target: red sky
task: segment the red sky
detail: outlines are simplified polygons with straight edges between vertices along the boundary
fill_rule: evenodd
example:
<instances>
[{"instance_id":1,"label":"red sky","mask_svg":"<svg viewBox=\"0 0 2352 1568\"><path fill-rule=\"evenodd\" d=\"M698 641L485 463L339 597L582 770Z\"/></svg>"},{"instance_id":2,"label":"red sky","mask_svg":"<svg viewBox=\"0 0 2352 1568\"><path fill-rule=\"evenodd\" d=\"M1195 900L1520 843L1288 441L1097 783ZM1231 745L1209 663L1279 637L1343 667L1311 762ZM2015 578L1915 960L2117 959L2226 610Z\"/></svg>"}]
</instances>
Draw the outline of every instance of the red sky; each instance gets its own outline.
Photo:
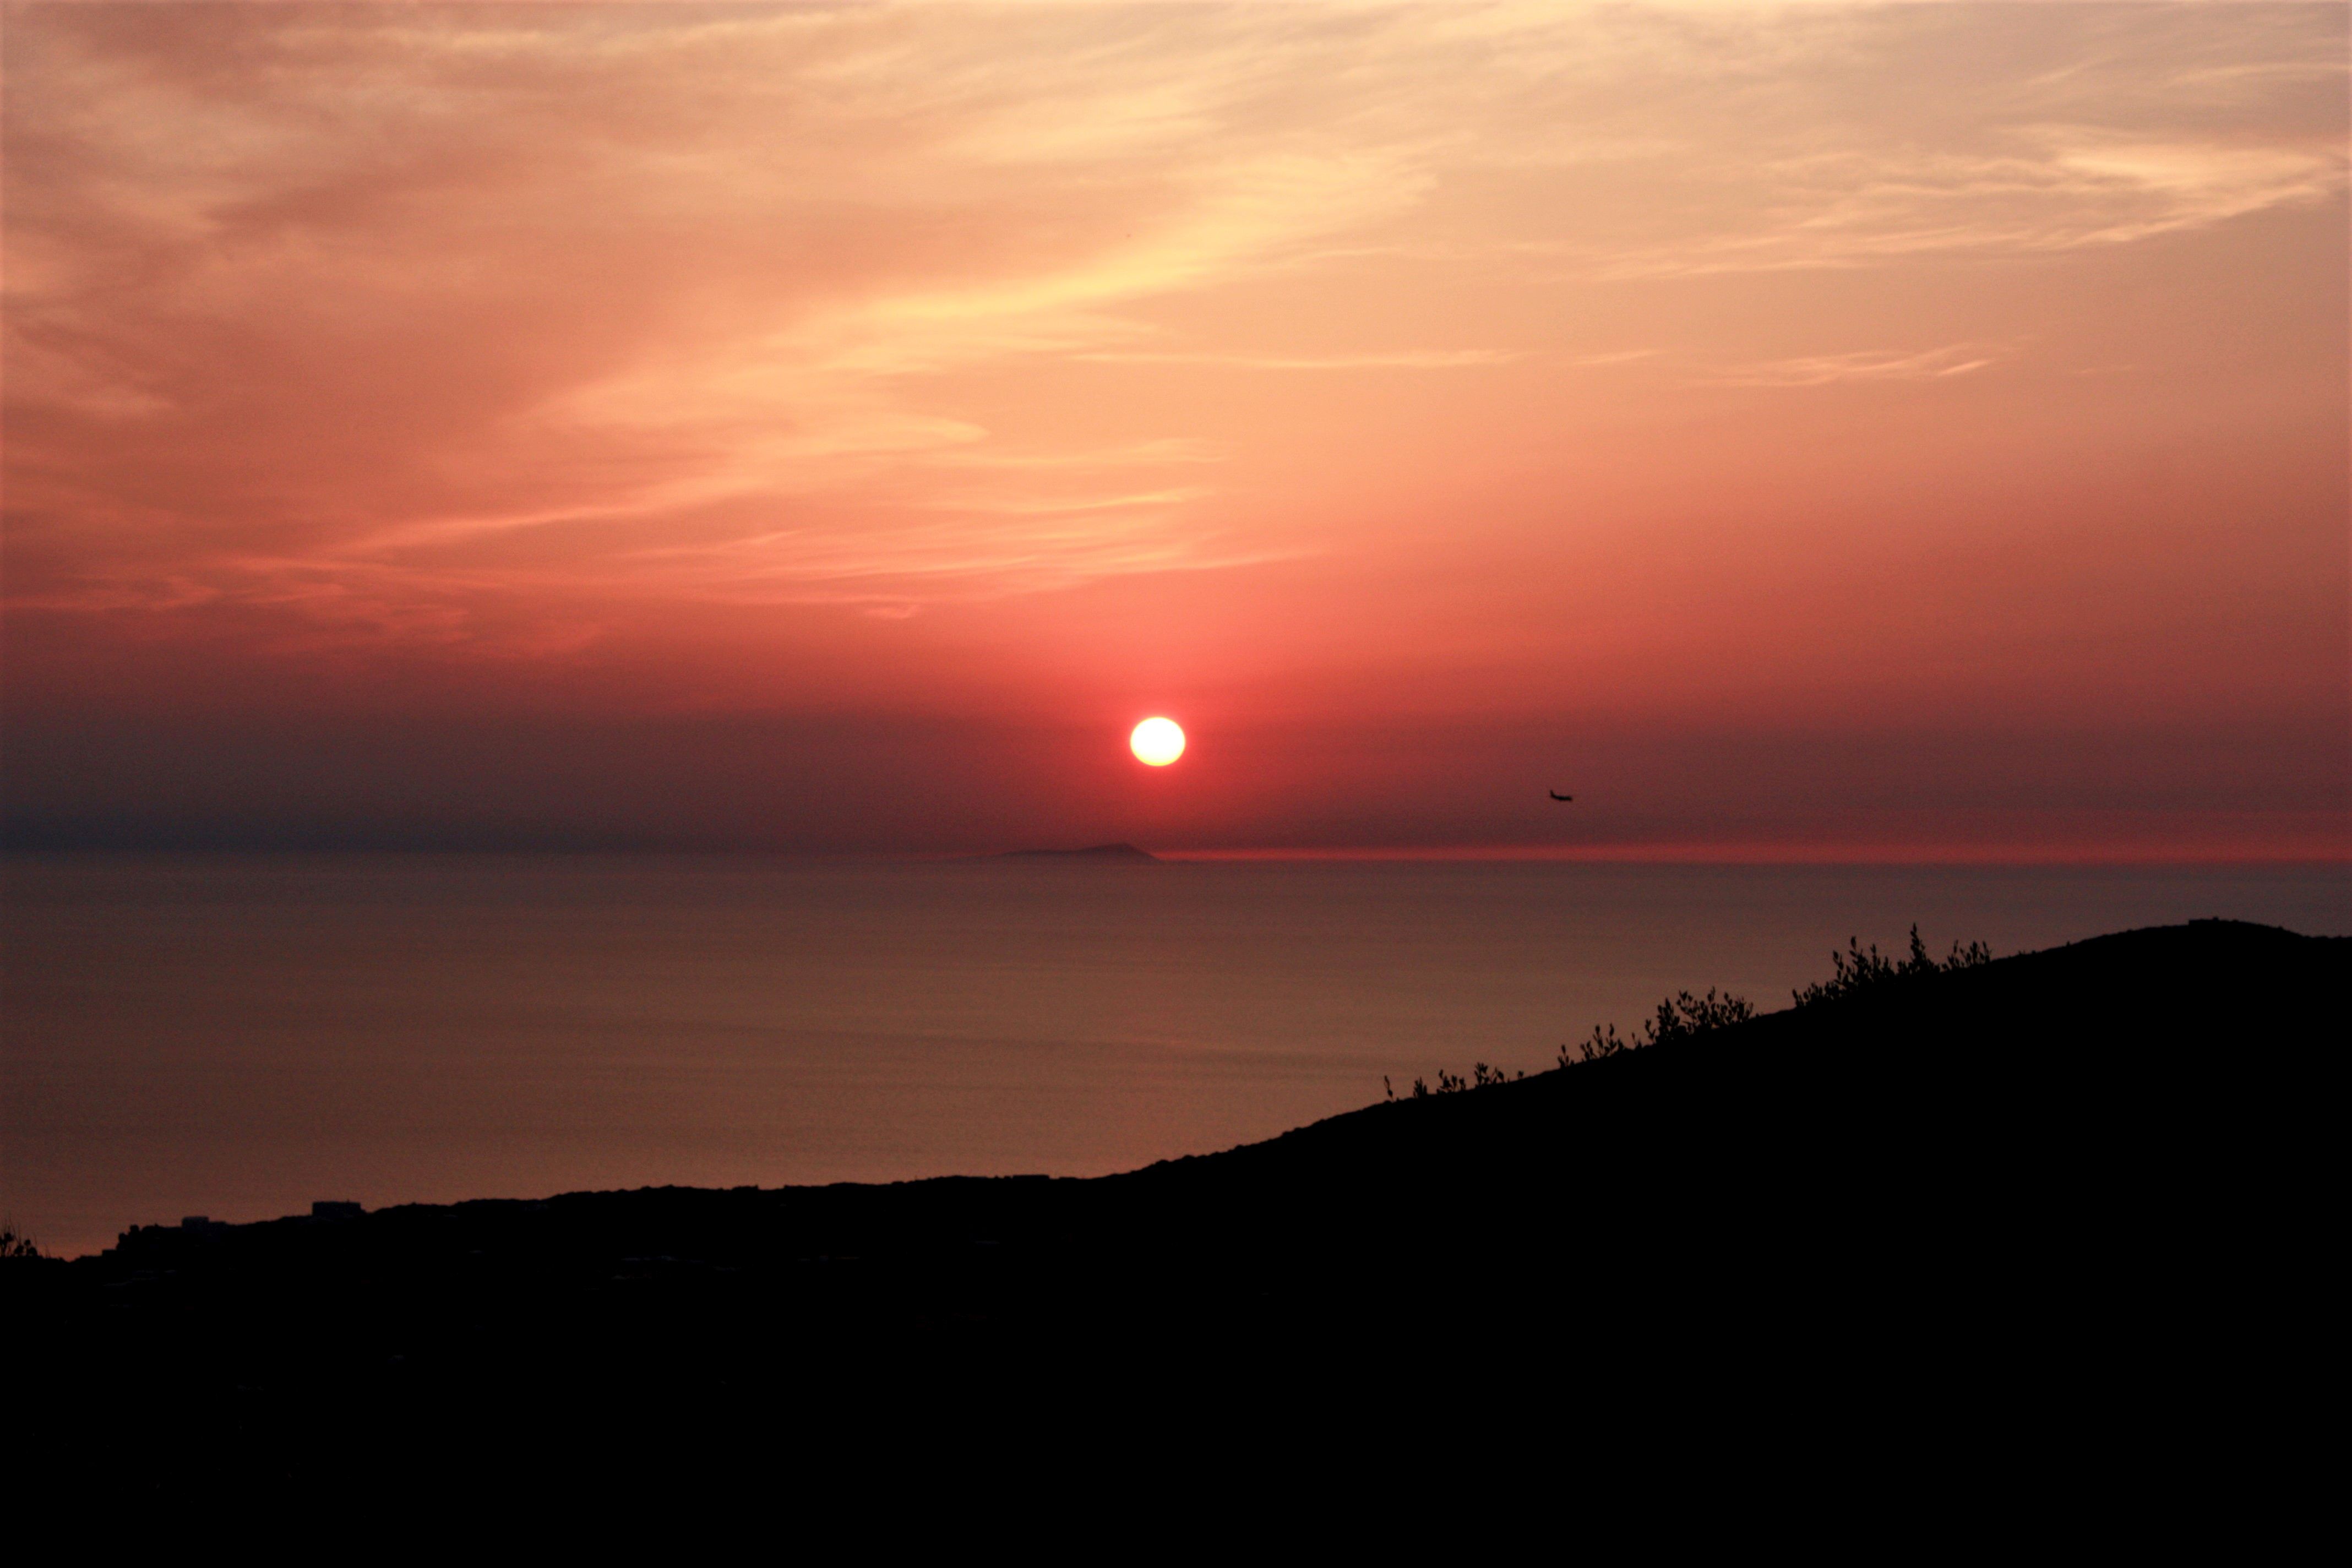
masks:
<instances>
[{"instance_id":1,"label":"red sky","mask_svg":"<svg viewBox=\"0 0 2352 1568\"><path fill-rule=\"evenodd\" d=\"M2348 781L2347 12L2340 5L1587 7L1539 5L755 8L11 5L5 15L5 833L15 845L608 846L952 850L1129 837L1156 847L2124 858L2342 856ZM1185 760L1157 773L1126 757L1127 729L1158 711L1191 731Z\"/></svg>"}]
</instances>

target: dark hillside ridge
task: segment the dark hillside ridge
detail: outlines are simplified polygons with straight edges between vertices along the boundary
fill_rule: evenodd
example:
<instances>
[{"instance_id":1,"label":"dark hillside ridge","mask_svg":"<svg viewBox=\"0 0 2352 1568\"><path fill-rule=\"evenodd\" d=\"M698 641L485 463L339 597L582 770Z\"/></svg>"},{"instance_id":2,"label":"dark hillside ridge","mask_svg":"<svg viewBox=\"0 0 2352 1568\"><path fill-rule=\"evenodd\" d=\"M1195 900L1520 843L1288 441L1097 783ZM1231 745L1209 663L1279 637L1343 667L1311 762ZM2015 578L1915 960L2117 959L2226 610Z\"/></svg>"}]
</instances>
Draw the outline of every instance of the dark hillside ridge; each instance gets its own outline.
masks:
<instances>
[{"instance_id":1,"label":"dark hillside ridge","mask_svg":"<svg viewBox=\"0 0 2352 1568\"><path fill-rule=\"evenodd\" d=\"M1799 1378L1756 1399L1818 1398L1824 1377L1899 1378L1916 1399L1966 1398L2064 1353L2067 1377L2124 1410L2151 1355L2166 1357L2168 1400L2204 1385L2191 1346L2229 1342L2247 1378L2281 1338L2250 1330L2313 1289L2335 1200L2318 1153L2331 1129L2352 942L2229 921L2137 931L1925 976L1491 1088L1375 1105L1254 1145L1097 1179L965 1179L774 1190L650 1189L129 1234L104 1256L7 1274L14 1342L55 1345L42 1397L93 1415L99 1445L160 1444L183 1461L298 1476L355 1444L384 1464L528 1411L547 1443L611 1440L621 1416L666 1430L775 1398L830 1434L882 1419L965 1434L988 1411L1054 1409L1055 1423L1139 1439L1139 1414L1276 1397L1347 1434L1393 1426L1398 1369L1510 1353L1508 1378L1407 1377L1420 1399L1655 1400L1669 1381Z\"/></svg>"}]
</instances>

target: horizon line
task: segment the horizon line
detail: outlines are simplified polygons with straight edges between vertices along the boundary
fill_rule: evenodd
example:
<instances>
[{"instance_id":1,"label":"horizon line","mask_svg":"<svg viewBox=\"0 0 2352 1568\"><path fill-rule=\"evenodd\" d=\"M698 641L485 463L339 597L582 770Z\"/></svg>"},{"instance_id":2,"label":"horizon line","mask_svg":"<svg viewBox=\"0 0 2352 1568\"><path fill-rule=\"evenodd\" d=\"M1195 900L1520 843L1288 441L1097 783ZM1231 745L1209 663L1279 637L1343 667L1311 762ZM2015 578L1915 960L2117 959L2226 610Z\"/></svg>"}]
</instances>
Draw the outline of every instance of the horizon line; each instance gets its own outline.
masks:
<instances>
[{"instance_id":1,"label":"horizon line","mask_svg":"<svg viewBox=\"0 0 2352 1568\"><path fill-rule=\"evenodd\" d=\"M2010 841L1990 843L1784 840L1679 840L1573 845L1348 846L1150 849L1159 858L1174 861L1314 861L1519 862L1753 865L1928 865L2048 866L2299 865L2352 868L2352 844L2340 839L2325 843L2310 840L2221 840L2186 845L2074 845Z\"/></svg>"},{"instance_id":2,"label":"horizon line","mask_svg":"<svg viewBox=\"0 0 2352 1568\"><path fill-rule=\"evenodd\" d=\"M1782 866L2180 867L2200 866L2326 867L2352 871L2352 838L2287 837L2147 844L2000 841L1647 840L1601 844L1518 844L1137 847L1160 861L1182 863L1517 863ZM0 845L0 860L44 858L443 856L583 857L751 857L836 860L863 858L948 862L1037 851L1038 846L941 848L727 847L646 844L499 846L476 844L148 845Z\"/></svg>"}]
</instances>

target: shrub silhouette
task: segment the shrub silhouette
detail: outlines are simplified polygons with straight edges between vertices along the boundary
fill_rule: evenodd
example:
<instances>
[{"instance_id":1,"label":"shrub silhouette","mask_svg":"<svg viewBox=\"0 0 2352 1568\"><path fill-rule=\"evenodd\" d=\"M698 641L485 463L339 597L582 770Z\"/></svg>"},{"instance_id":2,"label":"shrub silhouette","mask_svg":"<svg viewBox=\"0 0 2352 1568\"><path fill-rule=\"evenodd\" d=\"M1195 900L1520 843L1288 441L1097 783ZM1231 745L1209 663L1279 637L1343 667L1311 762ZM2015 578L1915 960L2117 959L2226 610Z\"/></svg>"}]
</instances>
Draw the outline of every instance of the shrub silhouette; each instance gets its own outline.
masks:
<instances>
[{"instance_id":1,"label":"shrub silhouette","mask_svg":"<svg viewBox=\"0 0 2352 1568\"><path fill-rule=\"evenodd\" d=\"M1701 996L1685 990L1660 1001L1654 1014L1633 1037L1621 1037L1614 1024L1594 1026L1586 1040L1559 1047L1556 1065L1564 1068L1661 1044L1692 1038L1754 1018L1755 1007L1744 997L1711 988ZM1865 949L1852 936L1844 952L1832 951L1832 977L1790 993L1798 1008L1842 999L1910 979L1976 967L1992 962L1992 951L1982 942L1955 942L1947 957L1938 961L1928 952L1915 922L1910 930L1907 953L1899 960L1882 953L1874 942ZM1418 1076L1412 1082L1410 1099L1490 1087L1527 1077L1524 1070L1512 1075L1480 1061L1468 1079L1441 1069L1434 1090ZM1382 1079L1388 1100L1399 1099L1388 1077Z\"/></svg>"},{"instance_id":2,"label":"shrub silhouette","mask_svg":"<svg viewBox=\"0 0 2352 1568\"><path fill-rule=\"evenodd\" d=\"M1743 997L1710 989L1704 996L1695 996L1686 990L1659 1003L1654 1018L1647 1025L1645 1045L1691 1037L1745 1021L1756 1016L1752 1005Z\"/></svg>"},{"instance_id":3,"label":"shrub silhouette","mask_svg":"<svg viewBox=\"0 0 2352 1568\"><path fill-rule=\"evenodd\" d=\"M1992 948L1982 942L1952 942L1952 952L1938 960L1919 939L1919 926L1912 923L1910 952L1896 960L1880 952L1876 942L1864 947L1860 938L1847 937L1844 953L1830 949L1830 977L1789 994L1797 1007L1834 1001L1924 975L1937 975L1992 962ZM1664 1000L1631 1039L1616 1033L1616 1025L1592 1025L1592 1034L1570 1047L1559 1047L1561 1068L1706 1035L1756 1017L1755 1004L1733 993L1709 989L1705 997L1680 991ZM1466 1079L1441 1068L1434 1089L1423 1079L1413 1079L1413 1101L1523 1079L1528 1075L1476 1063ZM1384 1076L1380 1085L1394 1101L1398 1091Z\"/></svg>"},{"instance_id":4,"label":"shrub silhouette","mask_svg":"<svg viewBox=\"0 0 2352 1568\"><path fill-rule=\"evenodd\" d=\"M1702 997L1685 990L1661 1001L1640 1034L1629 1040L1619 1036L1613 1024L1606 1026L1595 1026L1590 1037L1577 1046L1577 1061L1588 1062L1662 1043L1689 1038L1754 1017L1754 1007L1745 997L1710 988ZM1560 1067L1573 1065L1568 1045L1560 1046L1558 1059Z\"/></svg>"},{"instance_id":5,"label":"shrub silhouette","mask_svg":"<svg viewBox=\"0 0 2352 1568\"><path fill-rule=\"evenodd\" d=\"M1444 1070L1439 1071L1437 1087L1433 1090L1424 1079L1416 1077L1412 1082L1409 1099L1425 1099L1433 1095L1462 1092L1472 1089L1490 1087L1527 1077L1524 1069L1514 1074L1483 1062L1475 1063L1473 1076L1468 1079ZM1389 1077L1382 1075L1386 1100L1392 1100L1398 1099Z\"/></svg>"},{"instance_id":6,"label":"shrub silhouette","mask_svg":"<svg viewBox=\"0 0 2352 1568\"><path fill-rule=\"evenodd\" d=\"M0 1225L0 1261L11 1261L39 1258L43 1256L36 1243L29 1237L22 1234L12 1225Z\"/></svg>"},{"instance_id":7,"label":"shrub silhouette","mask_svg":"<svg viewBox=\"0 0 2352 1568\"><path fill-rule=\"evenodd\" d=\"M1613 1023L1605 1027L1594 1026L1590 1038L1579 1044L1580 1059L1587 1062L1617 1055L1631 1047L1633 1043L1620 1037ZM1570 1066L1569 1047L1563 1044L1559 1050L1559 1066Z\"/></svg>"},{"instance_id":8,"label":"shrub silhouette","mask_svg":"<svg viewBox=\"0 0 2352 1568\"><path fill-rule=\"evenodd\" d=\"M1801 1007L1846 998L1899 980L1977 967L1993 961L1990 948L1980 941L1963 945L1956 941L1948 958L1939 962L1928 953L1916 923L1910 929L1907 956L1899 963L1881 953L1874 942L1865 950L1851 936L1846 952L1832 952L1833 975L1829 979L1791 993L1794 1005Z\"/></svg>"}]
</instances>

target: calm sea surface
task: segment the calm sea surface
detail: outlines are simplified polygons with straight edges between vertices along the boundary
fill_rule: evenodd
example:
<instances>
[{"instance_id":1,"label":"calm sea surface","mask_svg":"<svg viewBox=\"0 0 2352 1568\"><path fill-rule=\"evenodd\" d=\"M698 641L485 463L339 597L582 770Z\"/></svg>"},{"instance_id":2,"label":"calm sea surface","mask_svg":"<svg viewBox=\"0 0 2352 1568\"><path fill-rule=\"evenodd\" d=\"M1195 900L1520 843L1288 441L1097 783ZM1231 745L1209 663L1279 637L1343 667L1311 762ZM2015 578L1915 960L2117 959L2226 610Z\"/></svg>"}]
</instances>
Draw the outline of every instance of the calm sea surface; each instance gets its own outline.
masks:
<instances>
[{"instance_id":1,"label":"calm sea surface","mask_svg":"<svg viewBox=\"0 0 2352 1568\"><path fill-rule=\"evenodd\" d=\"M1261 1137L1380 1098L1382 1083L1486 1062L1534 1070L1597 1021L1633 1025L1668 990L1721 985L1778 1006L1851 934L1893 945L1916 919L1935 948L1979 937L2005 952L2137 925L2220 914L2334 933L2352 930L2352 883L2343 869L1830 869L1483 864L1082 864L796 861L750 858L16 858L5 862L5 1078L0 1078L0 1214L55 1252L95 1250L132 1222L270 1217L329 1197L381 1205L671 1183L717 1185L892 1179L950 1173L1102 1173Z\"/></svg>"}]
</instances>

